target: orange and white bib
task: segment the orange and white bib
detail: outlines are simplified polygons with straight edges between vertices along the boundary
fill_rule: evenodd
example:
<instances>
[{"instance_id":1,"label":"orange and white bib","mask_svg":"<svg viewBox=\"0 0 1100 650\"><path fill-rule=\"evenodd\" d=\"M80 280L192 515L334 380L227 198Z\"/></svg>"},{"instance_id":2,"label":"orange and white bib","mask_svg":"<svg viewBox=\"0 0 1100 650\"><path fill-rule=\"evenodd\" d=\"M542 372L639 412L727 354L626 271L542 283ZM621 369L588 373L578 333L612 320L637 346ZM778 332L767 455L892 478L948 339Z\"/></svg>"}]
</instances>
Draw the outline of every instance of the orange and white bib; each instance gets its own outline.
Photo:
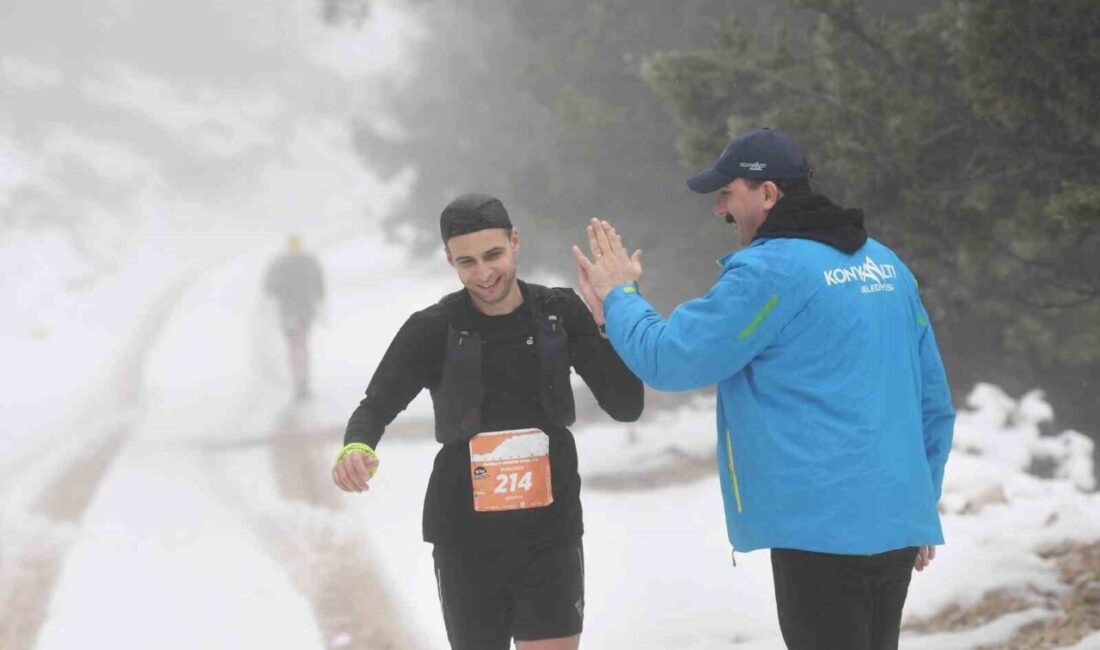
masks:
<instances>
[{"instance_id":1,"label":"orange and white bib","mask_svg":"<svg viewBox=\"0 0 1100 650\"><path fill-rule=\"evenodd\" d=\"M482 512L527 509L547 506L553 503L553 498L549 456L549 436L539 428L481 433L470 439L471 477L475 511Z\"/></svg>"}]
</instances>

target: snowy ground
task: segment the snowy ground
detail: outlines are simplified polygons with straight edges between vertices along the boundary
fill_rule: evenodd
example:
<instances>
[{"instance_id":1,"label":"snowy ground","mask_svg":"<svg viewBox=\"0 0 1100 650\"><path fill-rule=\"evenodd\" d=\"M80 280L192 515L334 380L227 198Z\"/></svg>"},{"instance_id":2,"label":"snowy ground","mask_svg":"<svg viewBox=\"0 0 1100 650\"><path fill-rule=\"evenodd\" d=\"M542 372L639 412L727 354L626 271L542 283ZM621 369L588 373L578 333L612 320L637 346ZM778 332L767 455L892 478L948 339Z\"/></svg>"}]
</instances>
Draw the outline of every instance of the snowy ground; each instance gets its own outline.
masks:
<instances>
[{"instance_id":1,"label":"snowy ground","mask_svg":"<svg viewBox=\"0 0 1100 650\"><path fill-rule=\"evenodd\" d=\"M430 41L401 3L379 0L362 31L324 27L311 0L283 0L263 5L202 0L176 4L86 0L77 3L92 20L58 22L51 4L20 0L7 5L0 27L0 87L6 106L0 121L0 246L0 382L0 649L293 648L437 649L446 647L428 546L420 541L420 506L435 449L425 395L400 416L380 447L383 467L368 495L344 495L331 486L328 471L345 423L391 337L407 315L457 286L441 257L415 258L372 235L374 219L398 208L416 170L380 180L353 148L349 120L401 137L377 98L413 79L418 45ZM732 566L715 475L712 398L702 396L676 412L649 411L637 425L616 425L583 401L577 428L586 515L587 615L584 648L780 648L767 553L740 554ZM964 649L1011 639L1024 625L1061 616L1057 546L1100 540L1100 499L1094 491L1090 440L1077 433L1040 437L1038 424L1052 415L1038 393L1013 400L991 386L978 386L960 417L943 500L947 544L931 569L914 577L902 648ZM331 297L313 338L316 399L301 408L289 404L282 341L258 287L264 266L292 229L321 251ZM992 593L1008 593L1024 604L990 622L921 634L945 607L968 608ZM60 30L57 50L42 47L40 35ZM1072 648L1100 648L1095 632ZM193 34L202 32L205 46L195 53Z\"/></svg>"},{"instance_id":2,"label":"snowy ground","mask_svg":"<svg viewBox=\"0 0 1100 650\"><path fill-rule=\"evenodd\" d=\"M409 312L434 300L455 282L441 260L409 261L401 251L361 238L327 249L322 259L333 286L326 319L314 333L318 398L302 409L288 409L281 346L257 287L265 256L248 255L192 281L158 329L144 357L140 399L119 415L94 410L90 438L65 431L3 484L0 576L44 541L56 548L57 572L38 639L37 648L143 648L155 636L159 647L402 647L370 644L337 619L321 622L326 552L311 540L325 540L375 568L391 614L409 647L446 648L427 544L420 543L420 506L434 452L425 400L417 400L380 447L383 466L369 494L345 496L326 484L330 456L338 447L342 427L393 333ZM596 648L779 648L767 553L740 554L732 567L715 475L708 470L714 446L710 397L701 396L678 412L653 412L631 427L593 416L575 427L585 485L588 620L583 644ZM1037 393L1013 401L993 386L978 386L960 416L942 504L948 542L931 568L914 578L906 616L927 618L952 603L968 606L993 589L1016 589L1031 595L1062 591L1054 564L1037 553L1069 540L1100 540L1100 498L1092 490L1091 443L1077 432L1041 437L1037 425L1052 414ZM101 443L117 446L81 511L69 522L40 514L50 493L67 489L57 476L80 464L81 454ZM1036 596L1035 606L971 631L903 636L903 648L970 648L1007 639L1022 625L1056 615ZM291 422L299 438L297 465L280 467L279 442ZM7 434L7 449L24 448L50 432L46 426ZM638 489L606 478L660 476L659 487ZM95 375L109 364L87 365L79 375ZM368 597L353 587L342 592L349 599ZM1040 466L1048 479L1026 473ZM26 401L41 387L30 382ZM1098 647L1097 637L1077 647Z\"/></svg>"}]
</instances>

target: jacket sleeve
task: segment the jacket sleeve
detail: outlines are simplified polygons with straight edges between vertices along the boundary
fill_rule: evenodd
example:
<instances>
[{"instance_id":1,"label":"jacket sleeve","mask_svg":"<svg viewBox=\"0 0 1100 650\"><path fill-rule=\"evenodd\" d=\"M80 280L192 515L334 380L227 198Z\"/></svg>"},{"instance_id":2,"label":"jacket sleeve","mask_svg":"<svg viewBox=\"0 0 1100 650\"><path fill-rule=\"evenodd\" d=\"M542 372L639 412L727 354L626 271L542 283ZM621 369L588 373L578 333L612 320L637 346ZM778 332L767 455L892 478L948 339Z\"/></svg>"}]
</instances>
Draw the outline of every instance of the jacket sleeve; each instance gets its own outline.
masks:
<instances>
[{"instance_id":1,"label":"jacket sleeve","mask_svg":"<svg viewBox=\"0 0 1100 650\"><path fill-rule=\"evenodd\" d=\"M408 319L392 341L369 384L364 398L349 419L344 438L344 445L359 441L375 449L385 429L408 405L424 387L431 385L437 379L445 343L439 324L419 311Z\"/></svg>"},{"instance_id":2,"label":"jacket sleeve","mask_svg":"<svg viewBox=\"0 0 1100 650\"><path fill-rule=\"evenodd\" d=\"M707 295L681 304L666 320L630 285L619 286L606 296L604 307L609 337L615 349L637 376L654 389L669 391L686 391L712 385L739 372L774 339L776 335L806 301L800 291L784 289L788 277L774 266L748 255L737 254Z\"/></svg>"},{"instance_id":3,"label":"jacket sleeve","mask_svg":"<svg viewBox=\"0 0 1100 650\"><path fill-rule=\"evenodd\" d=\"M611 346L609 341L601 336L590 312L576 293L568 289L557 290L560 298L565 304L565 323L569 337L571 363L592 392L601 408L617 421L632 422L640 417L644 407L644 388L642 383L626 366Z\"/></svg>"},{"instance_id":4,"label":"jacket sleeve","mask_svg":"<svg viewBox=\"0 0 1100 650\"><path fill-rule=\"evenodd\" d=\"M928 314L922 305L918 305L921 334L919 349L921 368L921 399L923 434L925 451L931 473L934 492L937 502L941 497L945 466L951 448L956 414L952 404L950 391L945 371Z\"/></svg>"}]
</instances>

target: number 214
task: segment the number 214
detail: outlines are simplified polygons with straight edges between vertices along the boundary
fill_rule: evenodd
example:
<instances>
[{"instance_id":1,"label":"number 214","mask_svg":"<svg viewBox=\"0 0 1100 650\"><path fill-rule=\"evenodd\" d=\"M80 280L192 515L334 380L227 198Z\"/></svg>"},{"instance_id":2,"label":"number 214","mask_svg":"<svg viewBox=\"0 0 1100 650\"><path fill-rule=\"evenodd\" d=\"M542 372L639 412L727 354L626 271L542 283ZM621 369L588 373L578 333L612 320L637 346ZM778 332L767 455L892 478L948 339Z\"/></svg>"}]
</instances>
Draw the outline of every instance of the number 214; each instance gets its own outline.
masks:
<instances>
[{"instance_id":1,"label":"number 214","mask_svg":"<svg viewBox=\"0 0 1100 650\"><path fill-rule=\"evenodd\" d=\"M521 476L517 473L501 474L497 476L498 485L493 492L499 494L518 491L516 490L521 488L526 491L530 490L532 486L532 472L528 471Z\"/></svg>"}]
</instances>

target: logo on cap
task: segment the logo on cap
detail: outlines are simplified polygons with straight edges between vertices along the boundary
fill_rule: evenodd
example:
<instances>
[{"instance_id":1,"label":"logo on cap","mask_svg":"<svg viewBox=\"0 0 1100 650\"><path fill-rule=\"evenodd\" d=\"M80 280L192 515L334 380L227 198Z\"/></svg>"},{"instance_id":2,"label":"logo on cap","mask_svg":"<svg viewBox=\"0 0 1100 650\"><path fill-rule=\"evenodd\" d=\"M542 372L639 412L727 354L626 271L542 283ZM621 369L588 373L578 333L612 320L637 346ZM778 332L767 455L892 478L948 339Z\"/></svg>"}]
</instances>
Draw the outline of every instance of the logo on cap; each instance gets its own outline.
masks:
<instances>
[{"instance_id":1,"label":"logo on cap","mask_svg":"<svg viewBox=\"0 0 1100 650\"><path fill-rule=\"evenodd\" d=\"M756 161L751 163L747 162L740 162L739 165L742 168L746 168L751 171L757 172L762 171L766 168L767 164Z\"/></svg>"}]
</instances>

